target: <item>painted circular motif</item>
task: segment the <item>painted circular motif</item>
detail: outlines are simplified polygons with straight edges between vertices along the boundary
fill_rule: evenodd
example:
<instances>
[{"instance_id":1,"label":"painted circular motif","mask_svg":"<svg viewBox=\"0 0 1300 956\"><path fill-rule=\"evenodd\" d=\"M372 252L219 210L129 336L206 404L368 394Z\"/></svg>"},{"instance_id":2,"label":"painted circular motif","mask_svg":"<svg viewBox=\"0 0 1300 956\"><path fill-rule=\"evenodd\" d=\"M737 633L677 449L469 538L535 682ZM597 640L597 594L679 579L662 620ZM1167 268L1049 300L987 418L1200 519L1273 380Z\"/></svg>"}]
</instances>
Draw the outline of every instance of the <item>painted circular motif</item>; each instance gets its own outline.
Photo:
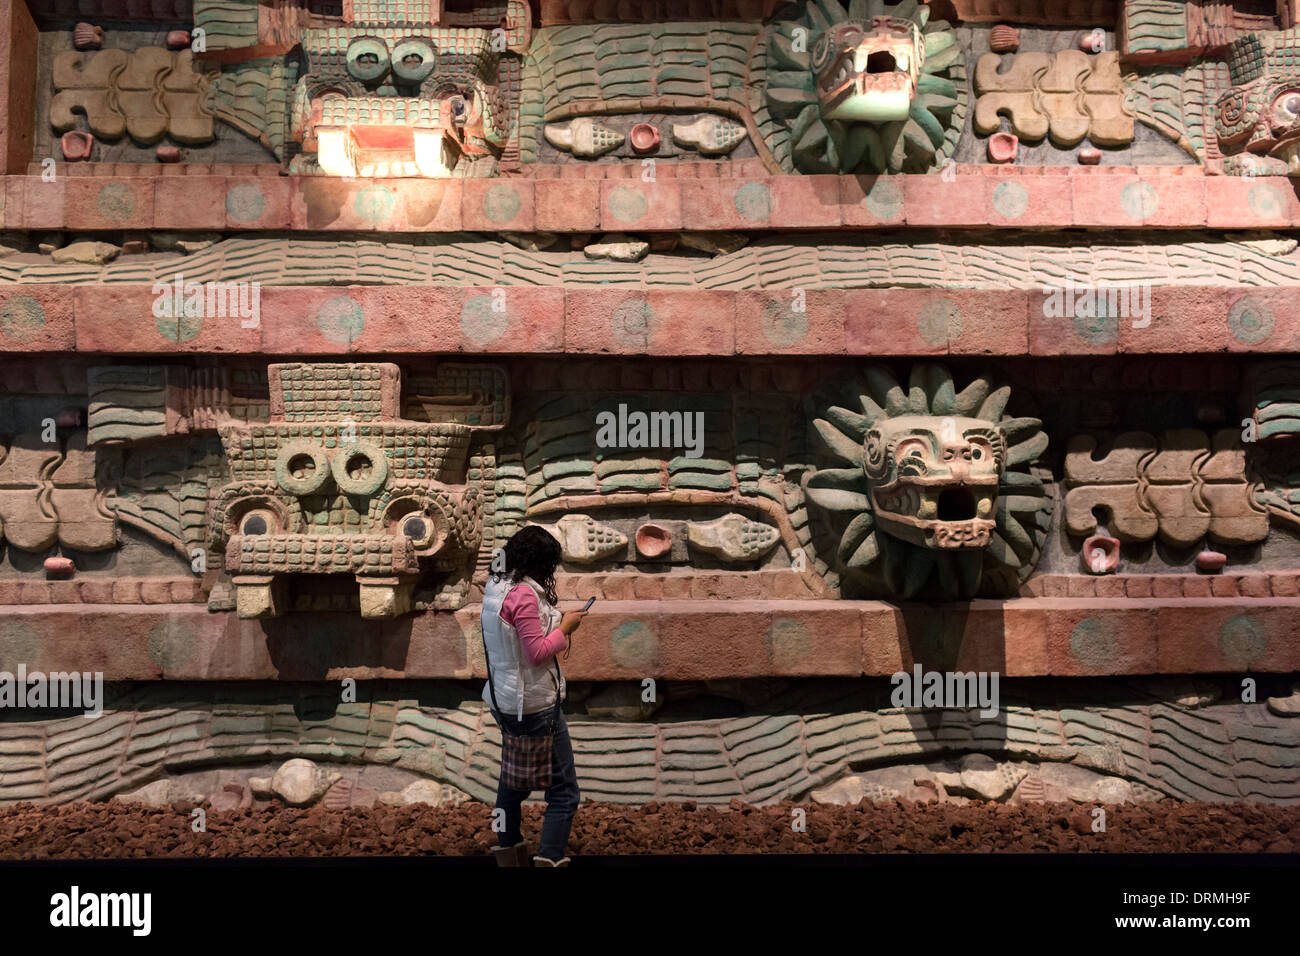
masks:
<instances>
[{"instance_id":1,"label":"painted circular motif","mask_svg":"<svg viewBox=\"0 0 1300 956\"><path fill-rule=\"evenodd\" d=\"M247 223L256 221L262 216L265 206L265 198L260 188L253 184L241 184L233 187L228 191L225 204L228 215L237 222Z\"/></svg>"},{"instance_id":2,"label":"painted circular motif","mask_svg":"<svg viewBox=\"0 0 1300 956\"><path fill-rule=\"evenodd\" d=\"M1260 299L1253 296L1246 296L1239 300L1231 307L1228 318L1230 330L1236 340L1247 345L1256 345L1267 339L1273 333L1274 321L1272 311L1267 304Z\"/></svg>"},{"instance_id":3,"label":"painted circular motif","mask_svg":"<svg viewBox=\"0 0 1300 956\"><path fill-rule=\"evenodd\" d=\"M486 344L497 340L507 331L509 324L509 315L506 308L504 295L482 294L471 298L463 305L460 320L462 332L467 339L476 344Z\"/></svg>"},{"instance_id":4,"label":"painted circular motif","mask_svg":"<svg viewBox=\"0 0 1300 956\"><path fill-rule=\"evenodd\" d=\"M738 214L744 218L753 221L762 221L770 217L772 210L772 198L770 190L764 183L748 183L737 189L734 198L734 206Z\"/></svg>"},{"instance_id":5,"label":"painted circular motif","mask_svg":"<svg viewBox=\"0 0 1300 956\"><path fill-rule=\"evenodd\" d=\"M626 186L620 186L611 191L608 201L608 206L611 213L619 222L632 223L644 216L648 209L648 203L644 195L636 189Z\"/></svg>"},{"instance_id":6,"label":"painted circular motif","mask_svg":"<svg viewBox=\"0 0 1300 956\"><path fill-rule=\"evenodd\" d=\"M337 296L328 300L317 313L316 324L322 335L331 342L344 345L349 344L359 338L364 328L364 315L362 307L358 302L348 296Z\"/></svg>"}]
</instances>

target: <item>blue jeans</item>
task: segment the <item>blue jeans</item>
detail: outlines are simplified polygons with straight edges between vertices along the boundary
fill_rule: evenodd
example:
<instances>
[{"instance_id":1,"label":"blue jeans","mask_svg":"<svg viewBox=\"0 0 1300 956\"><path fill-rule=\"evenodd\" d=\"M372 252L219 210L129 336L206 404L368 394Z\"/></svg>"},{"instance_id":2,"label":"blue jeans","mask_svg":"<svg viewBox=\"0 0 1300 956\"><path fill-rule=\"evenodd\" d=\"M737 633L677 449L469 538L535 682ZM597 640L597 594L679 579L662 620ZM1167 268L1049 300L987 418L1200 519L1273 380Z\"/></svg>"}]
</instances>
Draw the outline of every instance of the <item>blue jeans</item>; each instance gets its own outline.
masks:
<instances>
[{"instance_id":1,"label":"blue jeans","mask_svg":"<svg viewBox=\"0 0 1300 956\"><path fill-rule=\"evenodd\" d=\"M552 782L545 792L547 804L538 855L553 861L564 858L574 816L579 805L580 795L572 746L562 711L556 723L552 755ZM505 830L499 834L499 844L504 847L513 846L522 841L521 825L522 821L521 804L533 791L510 789L499 783L496 806L505 811ZM533 714L525 714L522 720L506 716L492 709L493 716L502 728L516 734L528 735L544 731L554 710L549 709Z\"/></svg>"}]
</instances>

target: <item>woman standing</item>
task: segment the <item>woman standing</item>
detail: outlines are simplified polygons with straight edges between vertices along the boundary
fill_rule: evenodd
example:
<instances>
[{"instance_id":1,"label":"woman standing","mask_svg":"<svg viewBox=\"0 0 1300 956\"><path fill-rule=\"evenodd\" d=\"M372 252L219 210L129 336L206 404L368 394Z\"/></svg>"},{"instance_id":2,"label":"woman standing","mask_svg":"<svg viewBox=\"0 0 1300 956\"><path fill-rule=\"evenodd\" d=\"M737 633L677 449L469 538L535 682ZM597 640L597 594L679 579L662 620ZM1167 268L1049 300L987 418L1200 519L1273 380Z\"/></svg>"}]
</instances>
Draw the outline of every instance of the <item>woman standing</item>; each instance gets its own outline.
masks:
<instances>
[{"instance_id":1,"label":"woman standing","mask_svg":"<svg viewBox=\"0 0 1300 956\"><path fill-rule=\"evenodd\" d=\"M557 611L554 575L562 557L559 542L540 526L527 526L516 533L504 546L504 571L494 571L487 584L482 607L482 625L489 678L482 695L505 736L535 738L553 731L550 766L550 784L545 790L547 805L538 855L532 857L533 866L565 866L570 862L565 851L580 796L570 737L559 705L565 696L565 682L556 656L565 650L586 612L570 611L562 615ZM503 741L503 768L496 801L497 816L505 816L494 854L500 866L528 866L530 856L521 832L521 803L533 791L506 786L506 741Z\"/></svg>"}]
</instances>

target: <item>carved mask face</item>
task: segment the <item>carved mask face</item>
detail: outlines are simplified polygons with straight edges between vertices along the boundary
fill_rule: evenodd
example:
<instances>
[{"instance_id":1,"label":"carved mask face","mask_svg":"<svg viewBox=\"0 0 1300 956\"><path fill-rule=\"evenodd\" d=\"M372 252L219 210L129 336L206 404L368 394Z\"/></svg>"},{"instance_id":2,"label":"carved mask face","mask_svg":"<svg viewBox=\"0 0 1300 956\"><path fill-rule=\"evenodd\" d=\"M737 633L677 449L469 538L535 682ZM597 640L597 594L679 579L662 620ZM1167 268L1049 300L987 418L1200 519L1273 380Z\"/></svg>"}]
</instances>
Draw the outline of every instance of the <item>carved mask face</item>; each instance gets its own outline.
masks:
<instances>
[{"instance_id":1,"label":"carved mask face","mask_svg":"<svg viewBox=\"0 0 1300 956\"><path fill-rule=\"evenodd\" d=\"M986 547L994 528L999 486L1005 463L1005 438L1000 428L987 421L962 417L907 416L887 420L869 431L864 442L864 466L877 523L888 535L923 547L939 549L970 549Z\"/></svg>"},{"instance_id":2,"label":"carved mask face","mask_svg":"<svg viewBox=\"0 0 1300 956\"><path fill-rule=\"evenodd\" d=\"M812 66L817 75L817 89L823 119L862 122L889 122L907 119L916 90L917 79L924 51L918 26L910 20L881 16L868 23L853 21L837 24L820 36L812 49Z\"/></svg>"}]
</instances>

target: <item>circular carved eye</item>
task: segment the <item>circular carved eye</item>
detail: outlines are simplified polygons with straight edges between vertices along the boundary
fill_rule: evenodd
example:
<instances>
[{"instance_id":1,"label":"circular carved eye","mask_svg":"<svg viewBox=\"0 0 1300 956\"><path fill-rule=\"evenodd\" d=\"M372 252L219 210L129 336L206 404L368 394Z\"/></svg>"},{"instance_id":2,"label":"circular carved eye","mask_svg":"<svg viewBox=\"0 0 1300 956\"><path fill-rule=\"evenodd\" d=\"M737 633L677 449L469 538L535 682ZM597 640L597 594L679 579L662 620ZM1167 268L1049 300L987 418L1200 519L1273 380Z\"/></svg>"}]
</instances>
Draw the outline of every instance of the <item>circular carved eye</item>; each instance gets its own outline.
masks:
<instances>
[{"instance_id":1,"label":"circular carved eye","mask_svg":"<svg viewBox=\"0 0 1300 956\"><path fill-rule=\"evenodd\" d=\"M275 464L276 480L282 489L295 496L318 494L330 479L330 463L325 449L321 446L308 441L291 441L280 447Z\"/></svg>"},{"instance_id":2,"label":"circular carved eye","mask_svg":"<svg viewBox=\"0 0 1300 956\"><path fill-rule=\"evenodd\" d=\"M970 451L970 456L973 461L981 461L984 457L984 450L979 446L974 446Z\"/></svg>"},{"instance_id":3,"label":"circular carved eye","mask_svg":"<svg viewBox=\"0 0 1300 956\"><path fill-rule=\"evenodd\" d=\"M389 72L390 66L389 52L385 43L376 37L358 37L349 46L346 54L348 74L364 82L370 82L381 79Z\"/></svg>"},{"instance_id":4,"label":"circular carved eye","mask_svg":"<svg viewBox=\"0 0 1300 956\"><path fill-rule=\"evenodd\" d=\"M400 42L395 46L392 56L392 69L398 78L409 83L420 83L432 73L437 63L437 52L428 41L417 38L410 38Z\"/></svg>"},{"instance_id":5,"label":"circular carved eye","mask_svg":"<svg viewBox=\"0 0 1300 956\"><path fill-rule=\"evenodd\" d=\"M268 509L258 509L250 510L241 520L239 526L240 534L254 536L272 534L280 530L278 517Z\"/></svg>"},{"instance_id":6,"label":"circular carved eye","mask_svg":"<svg viewBox=\"0 0 1300 956\"><path fill-rule=\"evenodd\" d=\"M340 490L347 494L361 496L370 496L385 486L388 472L388 462L382 450L368 442L359 442L342 448L335 454L331 464L331 471Z\"/></svg>"},{"instance_id":7,"label":"circular carved eye","mask_svg":"<svg viewBox=\"0 0 1300 956\"><path fill-rule=\"evenodd\" d=\"M1271 120L1274 128L1279 131L1292 127L1300 121L1300 91L1292 90L1284 90L1273 98Z\"/></svg>"},{"instance_id":8,"label":"circular carved eye","mask_svg":"<svg viewBox=\"0 0 1300 956\"><path fill-rule=\"evenodd\" d=\"M416 549L424 549L433 545L438 535L438 524L426 515L418 514L412 514L403 519L401 526L402 533L405 537L409 538Z\"/></svg>"},{"instance_id":9,"label":"circular carved eye","mask_svg":"<svg viewBox=\"0 0 1300 956\"><path fill-rule=\"evenodd\" d=\"M900 475L923 475L929 470L930 450L926 441L914 438L900 441L895 452L895 457Z\"/></svg>"}]
</instances>

